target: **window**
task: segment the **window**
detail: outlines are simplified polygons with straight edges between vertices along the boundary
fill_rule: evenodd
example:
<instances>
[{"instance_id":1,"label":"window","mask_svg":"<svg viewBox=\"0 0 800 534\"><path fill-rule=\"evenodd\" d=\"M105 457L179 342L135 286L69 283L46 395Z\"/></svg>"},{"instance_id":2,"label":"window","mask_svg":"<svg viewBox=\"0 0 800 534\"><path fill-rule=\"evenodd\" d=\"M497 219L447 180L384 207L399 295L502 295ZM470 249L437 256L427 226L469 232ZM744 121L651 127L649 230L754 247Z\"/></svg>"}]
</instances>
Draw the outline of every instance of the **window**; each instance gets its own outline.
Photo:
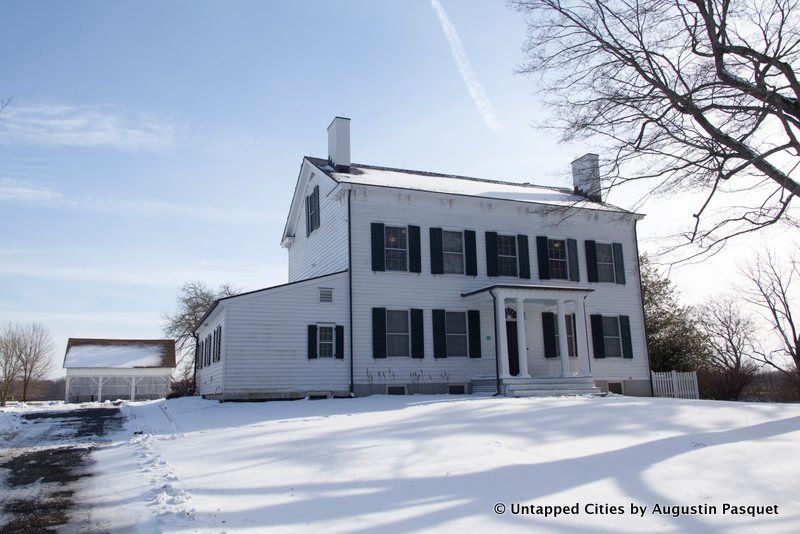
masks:
<instances>
[{"instance_id":1,"label":"window","mask_svg":"<svg viewBox=\"0 0 800 534\"><path fill-rule=\"evenodd\" d=\"M550 278L555 279L569 279L569 273L566 241L557 239L548 239L548 254L550 274Z\"/></svg>"},{"instance_id":2,"label":"window","mask_svg":"<svg viewBox=\"0 0 800 534\"><path fill-rule=\"evenodd\" d=\"M598 279L599 282L616 282L614 257L612 244L608 243L596 243L596 255Z\"/></svg>"},{"instance_id":3,"label":"window","mask_svg":"<svg viewBox=\"0 0 800 534\"><path fill-rule=\"evenodd\" d=\"M313 192L306 197L306 229L307 236L320 226L319 197L319 187L315 185Z\"/></svg>"},{"instance_id":4,"label":"window","mask_svg":"<svg viewBox=\"0 0 800 534\"><path fill-rule=\"evenodd\" d=\"M389 357L395 357L410 356L410 336L409 313L407 310L386 310L386 355Z\"/></svg>"},{"instance_id":5,"label":"window","mask_svg":"<svg viewBox=\"0 0 800 534\"><path fill-rule=\"evenodd\" d=\"M466 357L468 353L467 321L465 312L446 312L445 317L446 351L447 357Z\"/></svg>"},{"instance_id":6,"label":"window","mask_svg":"<svg viewBox=\"0 0 800 534\"><path fill-rule=\"evenodd\" d=\"M503 276L517 276L517 248L516 237L512 235L497 235L498 264L498 275Z\"/></svg>"},{"instance_id":7,"label":"window","mask_svg":"<svg viewBox=\"0 0 800 534\"><path fill-rule=\"evenodd\" d=\"M607 357L622 357L623 353L622 351L619 318L603 316L602 319L602 325L604 341L605 355Z\"/></svg>"},{"instance_id":8,"label":"window","mask_svg":"<svg viewBox=\"0 0 800 534\"><path fill-rule=\"evenodd\" d=\"M333 303L333 288L319 288L319 303Z\"/></svg>"},{"instance_id":9,"label":"window","mask_svg":"<svg viewBox=\"0 0 800 534\"><path fill-rule=\"evenodd\" d=\"M317 353L319 358L331 358L334 356L335 336L335 329L334 325L318 325L318 349Z\"/></svg>"},{"instance_id":10,"label":"window","mask_svg":"<svg viewBox=\"0 0 800 534\"><path fill-rule=\"evenodd\" d=\"M408 236L406 227L401 227L385 226L384 234L385 242L385 269L388 271L408 271Z\"/></svg>"},{"instance_id":11,"label":"window","mask_svg":"<svg viewBox=\"0 0 800 534\"><path fill-rule=\"evenodd\" d=\"M464 274L464 245L463 232L453 231L442 231L443 273Z\"/></svg>"},{"instance_id":12,"label":"window","mask_svg":"<svg viewBox=\"0 0 800 534\"><path fill-rule=\"evenodd\" d=\"M575 318L574 314L565 314L565 323L567 336L568 354L571 358L577 355L576 347L575 324ZM560 345L557 319L556 317L555 332L556 354L560 357Z\"/></svg>"}]
</instances>

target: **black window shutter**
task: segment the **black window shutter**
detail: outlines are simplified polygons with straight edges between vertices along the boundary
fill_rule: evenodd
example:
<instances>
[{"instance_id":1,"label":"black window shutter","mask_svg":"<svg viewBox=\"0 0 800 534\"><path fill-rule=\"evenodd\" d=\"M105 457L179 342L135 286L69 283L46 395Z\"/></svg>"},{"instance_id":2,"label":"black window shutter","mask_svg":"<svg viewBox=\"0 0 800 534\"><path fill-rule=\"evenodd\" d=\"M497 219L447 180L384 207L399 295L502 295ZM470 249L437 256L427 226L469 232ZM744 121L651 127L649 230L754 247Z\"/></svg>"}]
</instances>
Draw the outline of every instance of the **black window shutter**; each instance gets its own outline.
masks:
<instances>
[{"instance_id":1,"label":"black window shutter","mask_svg":"<svg viewBox=\"0 0 800 534\"><path fill-rule=\"evenodd\" d=\"M317 325L308 325L308 358L313 359L317 358Z\"/></svg>"},{"instance_id":2,"label":"black window shutter","mask_svg":"<svg viewBox=\"0 0 800 534\"><path fill-rule=\"evenodd\" d=\"M555 314L551 312L542 312L542 320L544 343L544 353L546 358L556 358L557 356L556 340L555 335L556 331Z\"/></svg>"},{"instance_id":3,"label":"black window shutter","mask_svg":"<svg viewBox=\"0 0 800 534\"><path fill-rule=\"evenodd\" d=\"M596 242L593 240L585 240L585 247L588 278L588 282L598 282L598 271L596 253Z\"/></svg>"},{"instance_id":4,"label":"black window shutter","mask_svg":"<svg viewBox=\"0 0 800 534\"><path fill-rule=\"evenodd\" d=\"M568 238L567 242L569 266L569 280L574 281L580 281L577 240Z\"/></svg>"},{"instance_id":5,"label":"black window shutter","mask_svg":"<svg viewBox=\"0 0 800 534\"><path fill-rule=\"evenodd\" d=\"M591 315L590 321L591 323L594 358L605 358L604 335L603 336L602 315Z\"/></svg>"},{"instance_id":6,"label":"black window shutter","mask_svg":"<svg viewBox=\"0 0 800 534\"><path fill-rule=\"evenodd\" d=\"M305 196L307 197L304 197L305 203L305 218L306 234L307 238L310 234L310 219L309 200L309 196Z\"/></svg>"},{"instance_id":7,"label":"black window shutter","mask_svg":"<svg viewBox=\"0 0 800 534\"><path fill-rule=\"evenodd\" d=\"M373 347L373 358L386 358L386 308L372 308L372 315Z\"/></svg>"},{"instance_id":8,"label":"black window shutter","mask_svg":"<svg viewBox=\"0 0 800 534\"><path fill-rule=\"evenodd\" d=\"M409 263L409 272L421 273L421 251L420 228L419 226L410 226L408 228Z\"/></svg>"},{"instance_id":9,"label":"black window shutter","mask_svg":"<svg viewBox=\"0 0 800 534\"><path fill-rule=\"evenodd\" d=\"M438 309L432 310L433 335L434 347L434 358L444 358L447 356L446 351L446 343L445 310Z\"/></svg>"},{"instance_id":10,"label":"black window shutter","mask_svg":"<svg viewBox=\"0 0 800 534\"><path fill-rule=\"evenodd\" d=\"M477 276L477 263L476 240L476 235L475 231L469 230L465 230L464 235L465 270L465 274L468 276Z\"/></svg>"},{"instance_id":11,"label":"black window shutter","mask_svg":"<svg viewBox=\"0 0 800 534\"><path fill-rule=\"evenodd\" d=\"M315 214L314 229L319 228L320 224L320 213L319 190L319 186L315 186L314 190L314 194Z\"/></svg>"},{"instance_id":12,"label":"black window shutter","mask_svg":"<svg viewBox=\"0 0 800 534\"><path fill-rule=\"evenodd\" d=\"M424 332L423 309L410 309L411 331L411 354L412 358L424 358Z\"/></svg>"},{"instance_id":13,"label":"black window shutter","mask_svg":"<svg viewBox=\"0 0 800 534\"><path fill-rule=\"evenodd\" d=\"M519 270L519 278L530 279L530 261L529 256L528 235L517 235L517 246Z\"/></svg>"},{"instance_id":14,"label":"black window shutter","mask_svg":"<svg viewBox=\"0 0 800 534\"><path fill-rule=\"evenodd\" d=\"M621 315L619 318L623 352L623 357L631 359L633 356L632 340L631 336L629 316Z\"/></svg>"},{"instance_id":15,"label":"black window shutter","mask_svg":"<svg viewBox=\"0 0 800 534\"><path fill-rule=\"evenodd\" d=\"M491 277L498 277L498 260L497 237L497 232L485 232L486 246L487 275Z\"/></svg>"},{"instance_id":16,"label":"black window shutter","mask_svg":"<svg viewBox=\"0 0 800 534\"><path fill-rule=\"evenodd\" d=\"M371 223L372 265L372 271L385 271L385 257L384 224L380 223Z\"/></svg>"},{"instance_id":17,"label":"black window shutter","mask_svg":"<svg viewBox=\"0 0 800 534\"><path fill-rule=\"evenodd\" d=\"M539 279L550 279L548 244L548 238L545 236L536 236L537 250L537 254L539 274Z\"/></svg>"},{"instance_id":18,"label":"black window shutter","mask_svg":"<svg viewBox=\"0 0 800 534\"><path fill-rule=\"evenodd\" d=\"M481 358L481 344L480 321L480 314L479 310L470 310L467 312L468 320L468 327L469 337L468 341L469 349L469 358Z\"/></svg>"},{"instance_id":19,"label":"black window shutter","mask_svg":"<svg viewBox=\"0 0 800 534\"><path fill-rule=\"evenodd\" d=\"M429 228L430 238L431 270L431 274L443 274L443 260L442 237L442 228Z\"/></svg>"},{"instance_id":20,"label":"black window shutter","mask_svg":"<svg viewBox=\"0 0 800 534\"><path fill-rule=\"evenodd\" d=\"M613 243L613 250L615 266L615 276L617 284L624 284L626 283L625 279L624 262L622 244L620 243Z\"/></svg>"},{"instance_id":21,"label":"black window shutter","mask_svg":"<svg viewBox=\"0 0 800 534\"><path fill-rule=\"evenodd\" d=\"M571 317L572 321L572 327L574 346L574 352L575 356L580 356L579 347L580 343L577 341L579 340L577 331L576 316L574 313ZM577 305L581 305L578 302Z\"/></svg>"},{"instance_id":22,"label":"black window shutter","mask_svg":"<svg viewBox=\"0 0 800 534\"><path fill-rule=\"evenodd\" d=\"M344 359L344 327L341 325L337 325L335 328L335 335L336 339L335 346L335 358L340 359Z\"/></svg>"}]
</instances>

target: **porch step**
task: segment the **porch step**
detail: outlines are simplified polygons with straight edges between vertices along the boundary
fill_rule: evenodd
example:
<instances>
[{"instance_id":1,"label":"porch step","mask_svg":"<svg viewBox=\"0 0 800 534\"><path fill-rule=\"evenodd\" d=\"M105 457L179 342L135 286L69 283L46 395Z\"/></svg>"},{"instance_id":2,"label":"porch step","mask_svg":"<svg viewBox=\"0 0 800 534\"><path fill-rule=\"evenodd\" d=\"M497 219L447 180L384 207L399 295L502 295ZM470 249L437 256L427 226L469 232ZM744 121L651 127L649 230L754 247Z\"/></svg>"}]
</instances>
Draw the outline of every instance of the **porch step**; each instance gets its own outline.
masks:
<instances>
[{"instance_id":1,"label":"porch step","mask_svg":"<svg viewBox=\"0 0 800 534\"><path fill-rule=\"evenodd\" d=\"M502 380L502 389L505 396L522 397L546 396L591 395L601 394L601 390L596 386L592 377L564 377L542 378L524 378L512 377Z\"/></svg>"}]
</instances>

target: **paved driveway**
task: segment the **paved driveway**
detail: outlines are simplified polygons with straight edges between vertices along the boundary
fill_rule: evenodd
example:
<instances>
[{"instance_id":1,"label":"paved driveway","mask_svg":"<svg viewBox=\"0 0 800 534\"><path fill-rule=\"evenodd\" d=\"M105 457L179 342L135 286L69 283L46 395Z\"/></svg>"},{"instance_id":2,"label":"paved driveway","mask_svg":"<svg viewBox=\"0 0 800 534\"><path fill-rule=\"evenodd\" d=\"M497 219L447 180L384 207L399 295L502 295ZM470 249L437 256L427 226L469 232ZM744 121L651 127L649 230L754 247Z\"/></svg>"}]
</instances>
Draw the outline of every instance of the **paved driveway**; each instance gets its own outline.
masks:
<instances>
[{"instance_id":1,"label":"paved driveway","mask_svg":"<svg viewBox=\"0 0 800 534\"><path fill-rule=\"evenodd\" d=\"M44 532L55 528L80 531L89 526L89 512L73 500L75 482L89 474L93 450L97 444L103 442L107 434L121 429L123 419L118 408L109 406L61 411L39 411L23 414L19 430L0 444L0 491L2 506L0 513L0 532Z\"/></svg>"}]
</instances>

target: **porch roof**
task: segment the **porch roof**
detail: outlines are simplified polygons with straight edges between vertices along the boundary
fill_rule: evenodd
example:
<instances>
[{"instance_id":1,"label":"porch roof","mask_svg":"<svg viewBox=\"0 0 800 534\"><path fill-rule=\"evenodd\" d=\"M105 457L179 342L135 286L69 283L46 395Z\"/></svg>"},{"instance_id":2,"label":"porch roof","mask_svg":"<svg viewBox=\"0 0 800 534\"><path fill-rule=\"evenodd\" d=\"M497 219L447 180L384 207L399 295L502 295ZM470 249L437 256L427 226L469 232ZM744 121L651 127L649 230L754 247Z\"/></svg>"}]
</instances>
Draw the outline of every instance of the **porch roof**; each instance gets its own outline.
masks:
<instances>
[{"instance_id":1,"label":"porch roof","mask_svg":"<svg viewBox=\"0 0 800 534\"><path fill-rule=\"evenodd\" d=\"M539 284L535 285L531 284L493 284L488 286L467 292L461 293L461 297L468 297L489 292L494 289L522 290L541 291L556 291L589 293L594 291L594 289L585 287L569 286L543 285Z\"/></svg>"}]
</instances>

